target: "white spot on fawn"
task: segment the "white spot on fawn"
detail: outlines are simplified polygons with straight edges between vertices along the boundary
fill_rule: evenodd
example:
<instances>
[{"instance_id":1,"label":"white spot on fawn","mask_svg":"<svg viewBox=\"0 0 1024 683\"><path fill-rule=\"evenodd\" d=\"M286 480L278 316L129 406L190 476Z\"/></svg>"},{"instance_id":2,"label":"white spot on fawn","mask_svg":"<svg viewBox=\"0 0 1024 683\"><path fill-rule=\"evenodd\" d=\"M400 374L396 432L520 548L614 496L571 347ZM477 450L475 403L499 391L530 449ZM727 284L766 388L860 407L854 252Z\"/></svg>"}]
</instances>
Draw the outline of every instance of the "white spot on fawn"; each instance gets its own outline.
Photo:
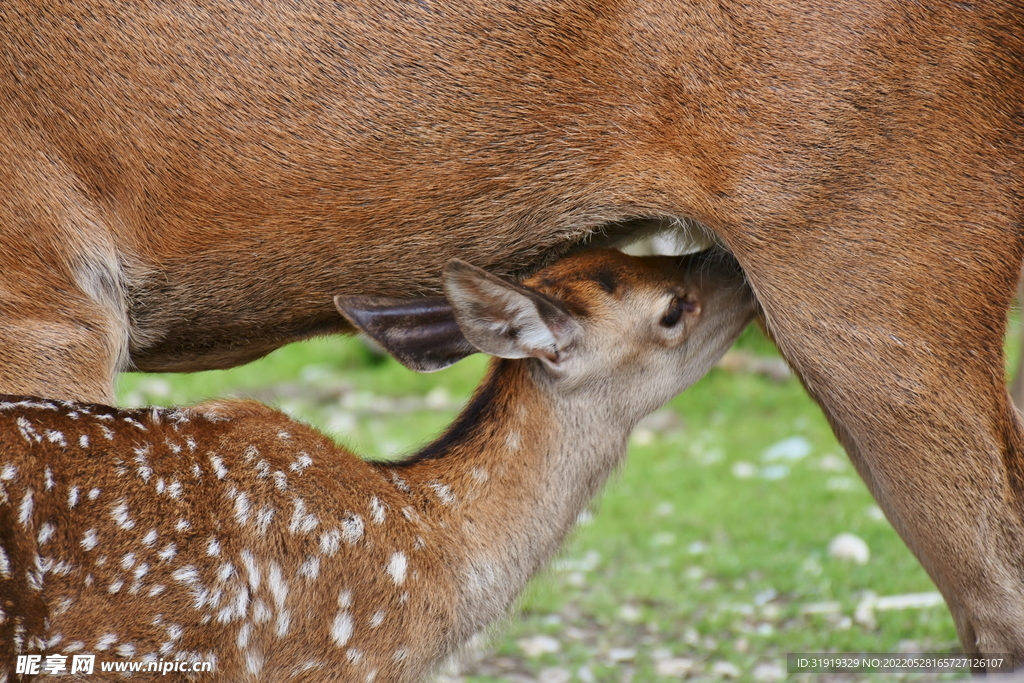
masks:
<instances>
[{"instance_id":1,"label":"white spot on fawn","mask_svg":"<svg viewBox=\"0 0 1024 683\"><path fill-rule=\"evenodd\" d=\"M261 584L260 572L253 555L250 550L243 550L240 554L241 560L247 571L249 584L253 591L257 590Z\"/></svg>"},{"instance_id":2,"label":"white spot on fawn","mask_svg":"<svg viewBox=\"0 0 1024 683\"><path fill-rule=\"evenodd\" d=\"M370 499L371 521L375 524L380 524L385 521L386 517L384 504L375 496Z\"/></svg>"},{"instance_id":3,"label":"white spot on fawn","mask_svg":"<svg viewBox=\"0 0 1024 683\"><path fill-rule=\"evenodd\" d=\"M435 482L429 485L434 491L441 503L445 505L452 505L455 501L455 497L448 485L439 482Z\"/></svg>"},{"instance_id":4,"label":"white spot on fawn","mask_svg":"<svg viewBox=\"0 0 1024 683\"><path fill-rule=\"evenodd\" d=\"M396 585L400 585L405 582L407 567L407 559L404 553L400 552L395 552L391 557L386 571L392 578Z\"/></svg>"},{"instance_id":5,"label":"white spot on fawn","mask_svg":"<svg viewBox=\"0 0 1024 683\"><path fill-rule=\"evenodd\" d=\"M278 614L276 620L276 635L279 637L284 637L288 633L290 626L290 612L287 610L281 610Z\"/></svg>"},{"instance_id":6,"label":"white spot on fawn","mask_svg":"<svg viewBox=\"0 0 1024 683\"><path fill-rule=\"evenodd\" d=\"M297 456L295 462L290 467L291 471L299 472L311 466L313 462L311 457L306 452L300 452Z\"/></svg>"},{"instance_id":7,"label":"white spot on fawn","mask_svg":"<svg viewBox=\"0 0 1024 683\"><path fill-rule=\"evenodd\" d=\"M110 648L113 644L117 642L117 635L108 633L101 637L97 642L94 649L101 651L105 651Z\"/></svg>"},{"instance_id":8,"label":"white spot on fawn","mask_svg":"<svg viewBox=\"0 0 1024 683\"><path fill-rule=\"evenodd\" d=\"M10 562L9 557L3 547L0 547L0 576L6 579L10 579Z\"/></svg>"},{"instance_id":9,"label":"white spot on fawn","mask_svg":"<svg viewBox=\"0 0 1024 683\"><path fill-rule=\"evenodd\" d=\"M34 505L33 500L33 489L27 489L19 508L19 521L23 526L27 526L31 520Z\"/></svg>"},{"instance_id":10,"label":"white spot on fawn","mask_svg":"<svg viewBox=\"0 0 1024 683\"><path fill-rule=\"evenodd\" d=\"M181 517L177 522L175 527L177 531L186 531L191 529L191 523L187 520Z\"/></svg>"},{"instance_id":11,"label":"white spot on fawn","mask_svg":"<svg viewBox=\"0 0 1024 683\"><path fill-rule=\"evenodd\" d=\"M120 502L111 509L111 515L120 528L127 530L134 528L135 523L128 515L128 505L123 497Z\"/></svg>"},{"instance_id":12,"label":"white spot on fawn","mask_svg":"<svg viewBox=\"0 0 1024 683\"><path fill-rule=\"evenodd\" d=\"M251 626L249 623L245 623L240 629L238 634L236 644L237 642L238 647L244 649L248 647L251 631Z\"/></svg>"},{"instance_id":13,"label":"white spot on fawn","mask_svg":"<svg viewBox=\"0 0 1024 683\"><path fill-rule=\"evenodd\" d=\"M90 443L88 435L82 434L79 438L79 444L81 448L86 449L88 448Z\"/></svg>"},{"instance_id":14,"label":"white spot on fawn","mask_svg":"<svg viewBox=\"0 0 1024 683\"><path fill-rule=\"evenodd\" d=\"M342 647L347 644L353 632L353 621L351 616L346 611L338 614L335 618L331 628L331 636L337 646Z\"/></svg>"},{"instance_id":15,"label":"white spot on fawn","mask_svg":"<svg viewBox=\"0 0 1024 683\"><path fill-rule=\"evenodd\" d=\"M343 539L349 544L354 544L360 540L364 533L365 524L360 516L352 513L347 513L345 518L342 521L342 527L341 531Z\"/></svg>"},{"instance_id":16,"label":"white spot on fawn","mask_svg":"<svg viewBox=\"0 0 1024 683\"><path fill-rule=\"evenodd\" d=\"M67 447L67 443L63 433L58 431L48 430L45 433L47 439L50 443L54 443L59 445L62 447Z\"/></svg>"},{"instance_id":17,"label":"white spot on fawn","mask_svg":"<svg viewBox=\"0 0 1024 683\"><path fill-rule=\"evenodd\" d=\"M41 438L35 431L31 424L26 418L20 416L16 419L16 423L22 436L27 442L32 443L33 441L40 442Z\"/></svg>"},{"instance_id":18,"label":"white spot on fawn","mask_svg":"<svg viewBox=\"0 0 1024 683\"><path fill-rule=\"evenodd\" d=\"M245 525L248 519L250 506L247 494L243 492L239 492L235 498L235 518L240 525Z\"/></svg>"},{"instance_id":19,"label":"white spot on fawn","mask_svg":"<svg viewBox=\"0 0 1024 683\"><path fill-rule=\"evenodd\" d=\"M207 554L211 556L219 556L221 551L220 541L215 537L211 537L208 542L207 549Z\"/></svg>"},{"instance_id":20,"label":"white spot on fawn","mask_svg":"<svg viewBox=\"0 0 1024 683\"><path fill-rule=\"evenodd\" d=\"M130 417L126 417L122 419L127 423L143 431L148 431L146 427L136 420Z\"/></svg>"},{"instance_id":21,"label":"white spot on fawn","mask_svg":"<svg viewBox=\"0 0 1024 683\"><path fill-rule=\"evenodd\" d=\"M265 623L270 620L272 613L265 603L261 600L257 599L254 604L253 611L253 618L256 623Z\"/></svg>"},{"instance_id":22,"label":"white spot on fawn","mask_svg":"<svg viewBox=\"0 0 1024 683\"><path fill-rule=\"evenodd\" d=\"M49 541L55 530L55 526L48 522L41 525L38 534L38 544L42 545Z\"/></svg>"},{"instance_id":23,"label":"white spot on fawn","mask_svg":"<svg viewBox=\"0 0 1024 683\"><path fill-rule=\"evenodd\" d=\"M246 666L250 674L254 675L258 675L262 669L264 662L262 656L258 653L248 650L246 653Z\"/></svg>"},{"instance_id":24,"label":"white spot on fawn","mask_svg":"<svg viewBox=\"0 0 1024 683\"><path fill-rule=\"evenodd\" d=\"M270 524L275 513L273 509L268 506L264 506L257 514L256 523L258 532L261 536L265 534Z\"/></svg>"},{"instance_id":25,"label":"white spot on fawn","mask_svg":"<svg viewBox=\"0 0 1024 683\"><path fill-rule=\"evenodd\" d=\"M392 471L391 473L392 477L392 481L396 488L400 491L404 493L410 493L411 491L408 485L396 472Z\"/></svg>"},{"instance_id":26,"label":"white spot on fawn","mask_svg":"<svg viewBox=\"0 0 1024 683\"><path fill-rule=\"evenodd\" d=\"M15 466L9 463L5 464L2 470L0 470L0 480L7 481L13 480L17 474L17 470Z\"/></svg>"},{"instance_id":27,"label":"white spot on fawn","mask_svg":"<svg viewBox=\"0 0 1024 683\"><path fill-rule=\"evenodd\" d=\"M48 466L44 468L44 486L45 490L49 491L53 489L55 484L53 474L51 469Z\"/></svg>"},{"instance_id":28,"label":"white spot on fawn","mask_svg":"<svg viewBox=\"0 0 1024 683\"><path fill-rule=\"evenodd\" d=\"M352 594L351 590L344 589L340 591L338 599L338 605L341 609L346 610L351 606L352 602Z\"/></svg>"},{"instance_id":29,"label":"white spot on fawn","mask_svg":"<svg viewBox=\"0 0 1024 683\"><path fill-rule=\"evenodd\" d=\"M158 533L155 529L151 529L142 539L142 544L147 547L151 547L157 539Z\"/></svg>"},{"instance_id":30,"label":"white spot on fawn","mask_svg":"<svg viewBox=\"0 0 1024 683\"><path fill-rule=\"evenodd\" d=\"M217 456L211 456L210 459L211 464L218 479L224 479L228 472L227 468L225 467L221 458Z\"/></svg>"},{"instance_id":31,"label":"white spot on fawn","mask_svg":"<svg viewBox=\"0 0 1024 683\"><path fill-rule=\"evenodd\" d=\"M319 523L317 517L311 514L307 514L304 500L301 498L294 499L295 508L289 529L292 534L300 532L306 533L313 530Z\"/></svg>"},{"instance_id":32,"label":"white spot on fawn","mask_svg":"<svg viewBox=\"0 0 1024 683\"><path fill-rule=\"evenodd\" d=\"M385 615L385 610L378 610L371 618L369 622L370 627L374 629L380 626L383 622Z\"/></svg>"},{"instance_id":33,"label":"white spot on fawn","mask_svg":"<svg viewBox=\"0 0 1024 683\"><path fill-rule=\"evenodd\" d=\"M226 582L235 574L235 567L229 562L222 564L218 571L218 580L222 583Z\"/></svg>"},{"instance_id":34,"label":"white spot on fawn","mask_svg":"<svg viewBox=\"0 0 1024 683\"><path fill-rule=\"evenodd\" d=\"M162 560L166 562L174 558L177 553L176 543L169 543L163 550L158 553L158 557Z\"/></svg>"},{"instance_id":35,"label":"white spot on fawn","mask_svg":"<svg viewBox=\"0 0 1024 683\"><path fill-rule=\"evenodd\" d=\"M69 489L68 498L67 500L69 509L73 509L77 505L79 498L79 489L77 486L73 486Z\"/></svg>"},{"instance_id":36,"label":"white spot on fawn","mask_svg":"<svg viewBox=\"0 0 1024 683\"><path fill-rule=\"evenodd\" d=\"M98 533L96 529L90 529L85 533L81 542L82 547L87 551L92 550L97 545L98 539Z\"/></svg>"},{"instance_id":37,"label":"white spot on fawn","mask_svg":"<svg viewBox=\"0 0 1024 683\"><path fill-rule=\"evenodd\" d=\"M193 565L185 565L172 573L171 576L177 581L191 585L197 583L199 576L198 571Z\"/></svg>"},{"instance_id":38,"label":"white spot on fawn","mask_svg":"<svg viewBox=\"0 0 1024 683\"><path fill-rule=\"evenodd\" d=\"M298 570L298 575L306 578L310 580L316 579L319 575L320 569L320 562L319 558L311 557L307 557Z\"/></svg>"},{"instance_id":39,"label":"white spot on fawn","mask_svg":"<svg viewBox=\"0 0 1024 683\"><path fill-rule=\"evenodd\" d=\"M91 500L96 500L99 496L101 494L101 490L98 488L91 488L88 494L88 498Z\"/></svg>"},{"instance_id":40,"label":"white spot on fawn","mask_svg":"<svg viewBox=\"0 0 1024 683\"><path fill-rule=\"evenodd\" d=\"M340 545L341 535L338 530L332 530L322 534L320 540L320 549L322 554L332 556L337 553Z\"/></svg>"},{"instance_id":41,"label":"white spot on fawn","mask_svg":"<svg viewBox=\"0 0 1024 683\"><path fill-rule=\"evenodd\" d=\"M289 591L287 583L283 578L280 567L277 562L271 562L268 568L268 586L274 599L275 604L279 611L283 608Z\"/></svg>"}]
</instances>

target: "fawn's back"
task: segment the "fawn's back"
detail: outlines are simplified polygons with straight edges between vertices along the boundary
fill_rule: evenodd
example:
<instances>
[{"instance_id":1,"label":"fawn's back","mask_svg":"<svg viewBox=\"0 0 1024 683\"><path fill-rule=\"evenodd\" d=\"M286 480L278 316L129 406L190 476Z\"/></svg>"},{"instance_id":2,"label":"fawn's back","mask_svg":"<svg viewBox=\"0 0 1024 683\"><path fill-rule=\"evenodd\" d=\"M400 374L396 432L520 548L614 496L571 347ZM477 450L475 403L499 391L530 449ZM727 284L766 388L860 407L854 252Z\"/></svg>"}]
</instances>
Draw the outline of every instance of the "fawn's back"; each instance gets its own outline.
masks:
<instances>
[{"instance_id":1,"label":"fawn's back","mask_svg":"<svg viewBox=\"0 0 1024 683\"><path fill-rule=\"evenodd\" d=\"M383 681L399 674L406 656L447 646L436 634L452 617L451 587L445 584L453 559L444 524L434 512L445 505L435 489L412 490L407 483L338 449L327 438L273 410L254 404L229 404L230 418L219 415L215 407L118 411L101 406L56 403L32 399L0 402L3 502L0 506L0 597L12 615L0 626L5 662L26 651L90 652L113 659L210 661L218 671L249 672L260 680L282 680L323 666L313 652L338 652L357 665L368 640L406 642L395 649ZM326 602L316 587L335 586ZM9 436L20 433L25 441L12 443ZM405 614L418 614L415 624Z\"/></svg>"}]
</instances>

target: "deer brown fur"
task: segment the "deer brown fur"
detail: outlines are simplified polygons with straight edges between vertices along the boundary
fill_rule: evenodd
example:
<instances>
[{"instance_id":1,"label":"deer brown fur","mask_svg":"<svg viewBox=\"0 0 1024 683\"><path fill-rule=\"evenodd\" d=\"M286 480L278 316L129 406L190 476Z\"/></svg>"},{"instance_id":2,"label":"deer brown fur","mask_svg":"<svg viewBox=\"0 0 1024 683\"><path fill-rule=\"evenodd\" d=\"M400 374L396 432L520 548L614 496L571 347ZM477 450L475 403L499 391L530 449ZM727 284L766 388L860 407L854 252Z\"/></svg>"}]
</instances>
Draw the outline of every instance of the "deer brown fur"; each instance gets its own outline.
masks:
<instances>
[{"instance_id":1,"label":"deer brown fur","mask_svg":"<svg viewBox=\"0 0 1024 683\"><path fill-rule=\"evenodd\" d=\"M629 0L353 2L130 3L11 0L0 12L0 322L0 389L62 398L109 400L117 369L196 370L241 364L291 340L342 329L330 305L334 294L403 296L434 292L442 264L456 256L501 273L526 273L587 241L620 237L647 223L702 225L737 256L757 294L771 333L827 416L869 489L947 599L966 650L1024 654L1024 469L1022 427L1003 386L1003 321L1022 260L1024 11L1015 1L906 3L902 0Z\"/></svg>"},{"instance_id":2,"label":"deer brown fur","mask_svg":"<svg viewBox=\"0 0 1024 683\"><path fill-rule=\"evenodd\" d=\"M5 534L0 539L0 650L5 681L17 653L96 653L101 660L214 661L214 673L199 677L218 681L421 681L433 666L504 612L534 573L544 565L625 453L627 436L637 421L699 378L724 353L754 313L754 298L730 263L698 257L637 259L610 250L564 259L521 287L456 262L446 270L446 289L459 327L475 346L514 360L497 359L468 407L446 434L411 459L392 463L365 463L314 430L260 404L224 401L177 409L119 410L98 405L11 398L0 401L0 516ZM413 315L404 322L406 355L429 354ZM361 298L340 303L347 315L369 305ZM169 680L158 672L131 680Z\"/></svg>"}]
</instances>

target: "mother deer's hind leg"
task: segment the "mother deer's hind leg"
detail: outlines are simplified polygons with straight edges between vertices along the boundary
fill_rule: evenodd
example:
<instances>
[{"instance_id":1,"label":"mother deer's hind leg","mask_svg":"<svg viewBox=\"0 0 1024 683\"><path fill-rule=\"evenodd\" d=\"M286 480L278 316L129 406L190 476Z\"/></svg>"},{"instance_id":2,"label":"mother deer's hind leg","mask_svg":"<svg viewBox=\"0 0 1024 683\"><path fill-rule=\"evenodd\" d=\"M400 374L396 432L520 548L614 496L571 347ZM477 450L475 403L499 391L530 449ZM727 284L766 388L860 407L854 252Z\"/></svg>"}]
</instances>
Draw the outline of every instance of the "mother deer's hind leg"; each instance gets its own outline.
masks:
<instances>
[{"instance_id":1,"label":"mother deer's hind leg","mask_svg":"<svg viewBox=\"0 0 1024 683\"><path fill-rule=\"evenodd\" d=\"M881 508L940 589L952 612L962 644L970 652L1024 654L1024 433L1005 389L1002 347L1005 317L1019 267L1020 247L993 233L988 241L975 234L970 245L940 245L937 231L918 230L901 236L881 228L873 234L891 238L890 244L827 235L801 240L800 249L788 253L783 240L748 252L736 250L754 286L780 348L822 408ZM813 262L805 258L808 246L815 247ZM880 257L879 248L893 250Z\"/></svg>"}]
</instances>

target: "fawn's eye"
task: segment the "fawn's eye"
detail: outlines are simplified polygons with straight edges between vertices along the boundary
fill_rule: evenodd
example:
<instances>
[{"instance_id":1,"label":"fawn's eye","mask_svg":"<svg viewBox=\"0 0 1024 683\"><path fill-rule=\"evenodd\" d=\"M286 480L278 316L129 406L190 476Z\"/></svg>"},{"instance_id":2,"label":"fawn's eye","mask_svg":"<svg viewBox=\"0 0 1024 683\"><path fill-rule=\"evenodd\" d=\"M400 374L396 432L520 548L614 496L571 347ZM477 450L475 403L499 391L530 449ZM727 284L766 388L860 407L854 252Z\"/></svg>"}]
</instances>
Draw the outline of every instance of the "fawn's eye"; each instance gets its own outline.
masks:
<instances>
[{"instance_id":1,"label":"fawn's eye","mask_svg":"<svg viewBox=\"0 0 1024 683\"><path fill-rule=\"evenodd\" d=\"M660 323L664 328L671 328L677 325L680 321L684 313L695 313L699 311L699 306L697 303L688 301L679 297L674 297L671 302L667 313L661 318Z\"/></svg>"}]
</instances>

